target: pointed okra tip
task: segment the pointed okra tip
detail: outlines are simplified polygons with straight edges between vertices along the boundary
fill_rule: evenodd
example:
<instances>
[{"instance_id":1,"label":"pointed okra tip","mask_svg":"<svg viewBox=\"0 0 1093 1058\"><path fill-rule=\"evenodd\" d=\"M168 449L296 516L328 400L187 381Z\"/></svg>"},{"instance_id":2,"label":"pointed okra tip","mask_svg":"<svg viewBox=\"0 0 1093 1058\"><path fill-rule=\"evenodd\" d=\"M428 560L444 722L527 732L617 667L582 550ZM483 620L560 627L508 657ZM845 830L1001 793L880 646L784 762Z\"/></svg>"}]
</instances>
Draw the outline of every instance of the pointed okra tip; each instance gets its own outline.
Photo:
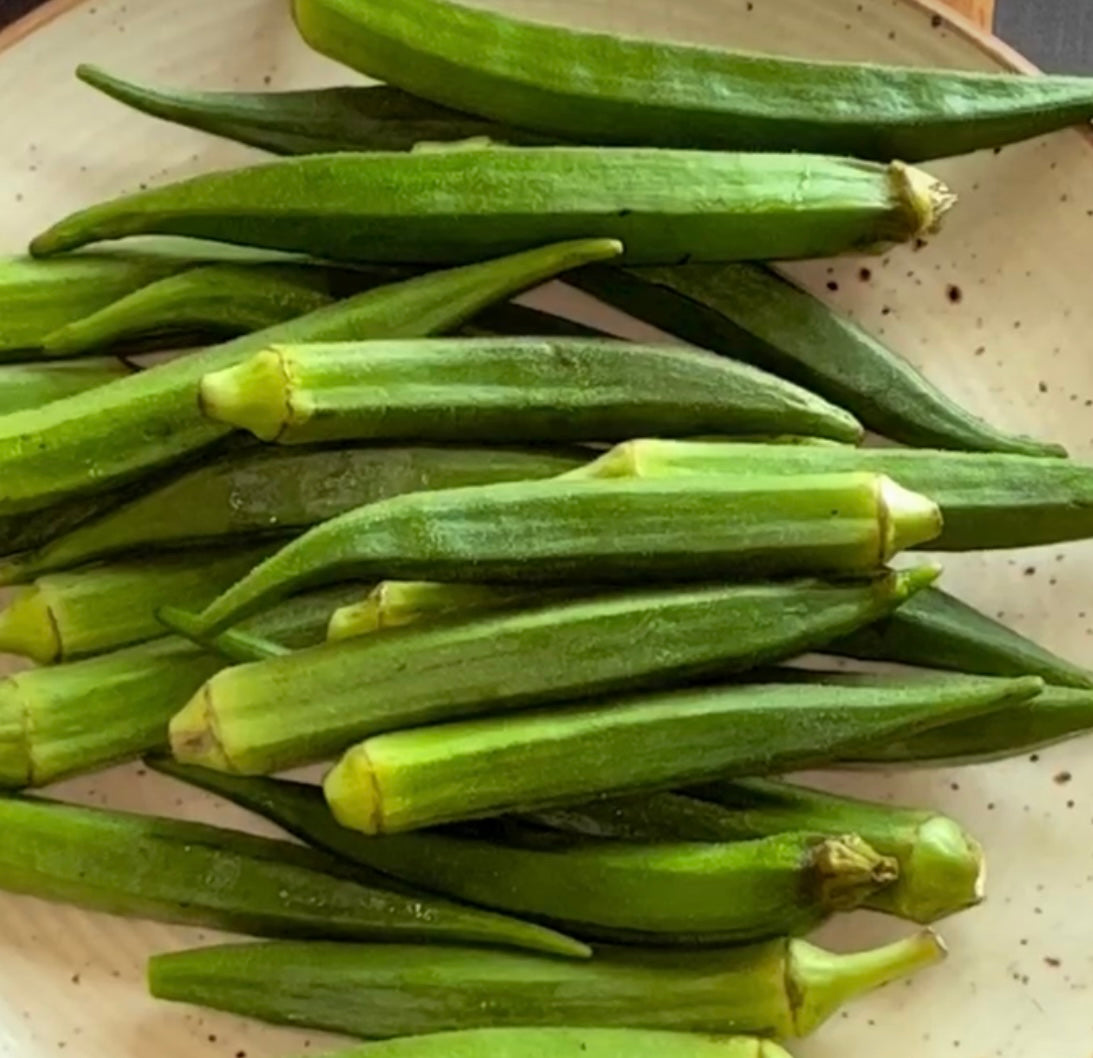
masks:
<instances>
[{"instance_id":1,"label":"pointed okra tip","mask_svg":"<svg viewBox=\"0 0 1093 1058\"><path fill-rule=\"evenodd\" d=\"M925 931L880 948L847 954L831 953L803 941L790 941L787 954L786 982L795 1034L801 1036L811 1033L846 1003L890 983L916 973L941 961L948 953L942 941L933 931Z\"/></svg>"},{"instance_id":2,"label":"pointed okra tip","mask_svg":"<svg viewBox=\"0 0 1093 1058\"><path fill-rule=\"evenodd\" d=\"M252 433L261 440L268 442L276 441L292 419L291 386L282 350L270 349L261 352L231 367L204 375L199 386L199 405L203 414L208 418Z\"/></svg>"}]
</instances>

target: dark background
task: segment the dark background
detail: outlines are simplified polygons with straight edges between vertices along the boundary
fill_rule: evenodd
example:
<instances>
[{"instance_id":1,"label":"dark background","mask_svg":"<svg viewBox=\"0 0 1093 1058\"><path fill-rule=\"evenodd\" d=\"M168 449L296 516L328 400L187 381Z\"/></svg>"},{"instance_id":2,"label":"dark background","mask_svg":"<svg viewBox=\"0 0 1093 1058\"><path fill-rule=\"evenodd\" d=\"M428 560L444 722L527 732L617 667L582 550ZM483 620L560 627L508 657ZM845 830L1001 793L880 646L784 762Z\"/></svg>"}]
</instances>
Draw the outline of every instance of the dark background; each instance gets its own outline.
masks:
<instances>
[{"instance_id":1,"label":"dark background","mask_svg":"<svg viewBox=\"0 0 1093 1058\"><path fill-rule=\"evenodd\" d=\"M1045 69L1055 72L1093 72L1093 3L1089 0L997 0L996 30L1000 36ZM0 0L0 27L35 8L43 0Z\"/></svg>"}]
</instances>

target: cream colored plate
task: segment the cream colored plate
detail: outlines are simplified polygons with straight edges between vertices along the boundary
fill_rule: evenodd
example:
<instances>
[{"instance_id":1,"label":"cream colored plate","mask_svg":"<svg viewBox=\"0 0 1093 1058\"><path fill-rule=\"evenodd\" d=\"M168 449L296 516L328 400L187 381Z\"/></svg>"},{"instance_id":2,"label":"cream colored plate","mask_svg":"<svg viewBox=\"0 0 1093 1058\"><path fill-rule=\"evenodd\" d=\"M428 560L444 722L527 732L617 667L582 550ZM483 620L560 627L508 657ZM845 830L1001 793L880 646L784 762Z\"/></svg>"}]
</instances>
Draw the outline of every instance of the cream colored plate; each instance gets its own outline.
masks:
<instances>
[{"instance_id":1,"label":"cream colored plate","mask_svg":"<svg viewBox=\"0 0 1093 1058\"><path fill-rule=\"evenodd\" d=\"M904 248L882 259L809 265L798 270L817 291L858 315L968 406L1012 428L1050 435L1087 457L1093 436L1093 277L1093 153L1083 135L1073 133L937 167L964 200L945 233L917 252ZM1093 1048L1093 745L1089 740L1009 764L959 771L846 779L847 788L956 813L986 842L991 868L989 903L943 927L953 953L947 966L857 1004L794 1052L807 1058L995 1058L1086 1058ZM0 244L11 251L61 213L142 184L253 159L251 152L136 116L75 82L71 70L79 61L94 61L119 72L205 88L319 86L344 80L341 70L309 54L293 35L284 0L93 0L58 3L13 33L0 63ZM189 1058L291 1055L307 1047L307 1037L205 1012L155 1003L143 994L143 963L149 953L210 940L200 932L123 921L7 896L0 897L0 1055L37 1058L63 1053L81 1058ZM1017 58L905 0L507 0L504 5L532 15L604 27L811 55L996 69ZM1077 660L1088 662L1093 633L1093 546L1084 545L949 563L948 586ZM129 767L68 785L58 793L92 803L167 811L232 823L242 816ZM900 925L865 915L829 928L824 939L837 947L871 943L899 934ZM314 1036L312 1054L331 1041Z\"/></svg>"}]
</instances>

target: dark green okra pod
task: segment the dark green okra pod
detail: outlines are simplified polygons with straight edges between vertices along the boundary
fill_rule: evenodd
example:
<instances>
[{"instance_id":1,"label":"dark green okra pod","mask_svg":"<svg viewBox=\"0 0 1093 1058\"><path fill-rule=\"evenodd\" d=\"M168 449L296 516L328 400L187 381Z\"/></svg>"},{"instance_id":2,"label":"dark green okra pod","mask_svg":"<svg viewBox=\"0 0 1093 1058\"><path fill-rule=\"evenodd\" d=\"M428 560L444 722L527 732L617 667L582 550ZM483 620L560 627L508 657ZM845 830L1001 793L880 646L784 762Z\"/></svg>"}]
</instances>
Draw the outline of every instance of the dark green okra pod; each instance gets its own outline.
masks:
<instances>
[{"instance_id":1,"label":"dark green okra pod","mask_svg":"<svg viewBox=\"0 0 1093 1058\"><path fill-rule=\"evenodd\" d=\"M930 680L737 684L564 705L503 717L482 717L374 736L347 751L323 783L328 803L339 822L368 834L396 833L448 823L714 779L779 773L835 761L866 743L884 744L945 723L993 713L1040 694L1044 683L1034 676L1017 680L948 676Z\"/></svg>"},{"instance_id":2,"label":"dark green okra pod","mask_svg":"<svg viewBox=\"0 0 1093 1058\"><path fill-rule=\"evenodd\" d=\"M0 797L0 827L5 835L0 854L0 889L126 916L211 927L262 936L354 940L393 940L510 945L579 958L589 953L583 945L544 928L426 896L402 894L376 886L375 878L354 870L333 857L292 844L199 823L83 807L22 797Z\"/></svg>"},{"instance_id":3,"label":"dark green okra pod","mask_svg":"<svg viewBox=\"0 0 1093 1058\"><path fill-rule=\"evenodd\" d=\"M612 305L700 347L745 362L795 382L855 414L870 430L909 446L1050 456L1066 455L1060 446L1008 433L995 428L956 404L902 357L853 322L768 267L749 263L640 269L593 267L575 272L568 281Z\"/></svg>"},{"instance_id":4,"label":"dark green okra pod","mask_svg":"<svg viewBox=\"0 0 1093 1058\"><path fill-rule=\"evenodd\" d=\"M799 940L777 940L747 947L688 953L636 951L603 952L587 963L471 949L425 946L276 943L222 946L154 956L149 963L149 987L155 997L211 1007L274 1022L378 1039L484 1027L504 1028L549 1025L667 1029L718 1034L747 1032L765 1036L789 1037L809 1034L852 999L939 962L946 950L932 933L924 933L882 948L850 954L833 954Z\"/></svg>"},{"instance_id":5,"label":"dark green okra pod","mask_svg":"<svg viewBox=\"0 0 1093 1058\"><path fill-rule=\"evenodd\" d=\"M238 362L272 343L422 336L453 329L495 301L505 299L568 268L618 255L620 244L609 240L585 240L546 246L510 257L428 275L371 290L304 316L188 357L180 358L86 394L77 395L33 411L15 413L0 419L0 475L4 482L0 515L40 509L67 497L103 490L213 444L231 431L202 417L194 395L201 376Z\"/></svg>"},{"instance_id":6,"label":"dark green okra pod","mask_svg":"<svg viewBox=\"0 0 1093 1058\"><path fill-rule=\"evenodd\" d=\"M437 0L293 0L297 27L310 46L347 66L425 98L552 135L599 144L621 143L745 150L824 151L863 158L920 160L960 154L1030 138L1093 118L1093 81L1079 77L1036 77L814 61L584 31L518 19L491 9Z\"/></svg>"},{"instance_id":7,"label":"dark green okra pod","mask_svg":"<svg viewBox=\"0 0 1093 1058\"><path fill-rule=\"evenodd\" d=\"M720 154L700 151L571 147L483 148L409 153L350 153L301 156L230 171L209 173L93 206L61 220L31 242L31 253L45 257L102 240L161 233L216 239L340 260L416 265L466 263L560 240L598 237L622 241L624 259L634 264L810 258L910 241L936 228L956 197L931 175L896 162L883 165L843 158L795 154Z\"/></svg>"},{"instance_id":8,"label":"dark green okra pod","mask_svg":"<svg viewBox=\"0 0 1093 1058\"><path fill-rule=\"evenodd\" d=\"M740 943L769 937L804 934L835 912L851 910L895 880L899 867L854 835L782 834L761 840L719 844L633 844L565 838L548 846L533 847L436 832L368 839L338 826L317 787L271 779L235 776L166 762L159 769L266 816L306 842L413 885L480 906L565 925L566 932L586 938L633 941L655 945Z\"/></svg>"}]
</instances>

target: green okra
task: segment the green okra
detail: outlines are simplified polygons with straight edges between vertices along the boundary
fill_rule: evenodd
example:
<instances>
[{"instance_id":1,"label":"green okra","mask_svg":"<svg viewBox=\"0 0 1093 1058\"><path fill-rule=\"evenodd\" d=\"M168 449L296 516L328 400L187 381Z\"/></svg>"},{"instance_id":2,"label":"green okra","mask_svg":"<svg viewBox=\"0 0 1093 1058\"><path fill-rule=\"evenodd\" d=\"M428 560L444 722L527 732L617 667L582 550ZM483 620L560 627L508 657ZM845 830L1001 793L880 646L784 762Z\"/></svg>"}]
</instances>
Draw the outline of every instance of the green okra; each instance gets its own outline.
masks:
<instances>
[{"instance_id":1,"label":"green okra","mask_svg":"<svg viewBox=\"0 0 1093 1058\"><path fill-rule=\"evenodd\" d=\"M593 267L573 273L570 282L614 306L702 348L740 360L797 383L853 413L872 431L909 446L1050 456L1066 455L1062 447L999 430L956 404L907 361L850 320L770 268L749 262L718 265L695 264L672 268L628 269Z\"/></svg>"},{"instance_id":2,"label":"green okra","mask_svg":"<svg viewBox=\"0 0 1093 1058\"><path fill-rule=\"evenodd\" d=\"M20 589L0 615L0 651L24 655L43 665L100 653L161 636L164 632L156 617L156 609L165 597L200 606L255 565L271 550L267 547L240 551L197 552L151 559L138 558L44 576L26 588Z\"/></svg>"},{"instance_id":3,"label":"green okra","mask_svg":"<svg viewBox=\"0 0 1093 1058\"><path fill-rule=\"evenodd\" d=\"M64 325L43 338L42 349L47 356L74 356L151 336L166 342L179 335L225 338L268 328L322 308L341 298L394 278L378 268L376 275L289 264L249 265L220 263L194 267L148 284L92 313Z\"/></svg>"},{"instance_id":4,"label":"green okra","mask_svg":"<svg viewBox=\"0 0 1093 1058\"><path fill-rule=\"evenodd\" d=\"M293 844L198 823L11 796L0 798L0 826L5 834L0 856L0 889L130 917L212 927L261 936L355 940L395 940L508 945L580 958L590 954L585 946L546 928L421 895L408 895L381 888L374 880L331 856Z\"/></svg>"},{"instance_id":5,"label":"green okra","mask_svg":"<svg viewBox=\"0 0 1093 1058\"><path fill-rule=\"evenodd\" d=\"M932 589L918 595L896 614L825 646L828 653L870 660L888 661L933 668L1000 676L1039 675L1049 684L1088 689L1093 687L1093 675L1086 669L1068 661L956 598L938 589Z\"/></svg>"},{"instance_id":6,"label":"green okra","mask_svg":"<svg viewBox=\"0 0 1093 1058\"><path fill-rule=\"evenodd\" d=\"M948 722L984 716L1037 695L1044 687L1039 677L1005 680L977 677L947 676L927 681L771 683L712 686L555 706L501 718L488 716L372 736L346 752L323 783L330 810L342 824L367 834L397 833L449 823L715 779L778 773L837 760L865 743L882 744Z\"/></svg>"},{"instance_id":7,"label":"green okra","mask_svg":"<svg viewBox=\"0 0 1093 1058\"><path fill-rule=\"evenodd\" d=\"M1066 741L1093 731L1093 690L1050 686L1034 700L1011 706L991 717L989 723L959 722L911 737L863 746L846 756L845 762L854 766L872 766L887 769L903 766L922 766L933 767L976 764L1005 759Z\"/></svg>"},{"instance_id":8,"label":"green okra","mask_svg":"<svg viewBox=\"0 0 1093 1058\"><path fill-rule=\"evenodd\" d=\"M0 365L0 415L41 407L53 401L94 389L132 374L135 368L124 360L113 357L86 358L72 362L31 362Z\"/></svg>"},{"instance_id":9,"label":"green okra","mask_svg":"<svg viewBox=\"0 0 1093 1058\"><path fill-rule=\"evenodd\" d=\"M856 443L863 439L863 429L851 415L799 387L746 365L675 346L630 343L611 339L444 338L428 340L276 346L232 367L204 376L199 395L206 416L249 431L264 441L291 444L343 441L546 442L626 439L643 430L662 437L691 437L703 434L803 434Z\"/></svg>"},{"instance_id":10,"label":"green okra","mask_svg":"<svg viewBox=\"0 0 1093 1058\"><path fill-rule=\"evenodd\" d=\"M851 910L896 879L899 866L854 835L779 834L762 840L719 844L629 844L568 839L549 848L535 848L436 832L366 839L337 825L318 787L272 779L242 777L165 762L161 770L264 815L304 841L412 885L476 905L559 924L571 934L586 938L633 941L655 945L712 945L807 933L834 912Z\"/></svg>"},{"instance_id":11,"label":"green okra","mask_svg":"<svg viewBox=\"0 0 1093 1058\"><path fill-rule=\"evenodd\" d=\"M816 257L904 242L935 229L956 198L944 185L922 171L905 166L808 155L718 154L698 151L570 147L502 147L410 153L349 153L302 156L224 172L213 172L90 207L61 220L31 241L34 256L48 256L103 240L158 233L190 236L314 255L321 258L415 265L464 263L565 239L597 237L621 240L624 260L641 264Z\"/></svg>"},{"instance_id":12,"label":"green okra","mask_svg":"<svg viewBox=\"0 0 1093 1058\"><path fill-rule=\"evenodd\" d=\"M244 663L278 657L291 653L291 649L267 638L234 629L229 633L216 636L206 636L194 631L195 616L189 611L173 606L160 606L155 613L161 627L171 633L181 636L203 649L218 654L227 661L233 663Z\"/></svg>"},{"instance_id":13,"label":"green okra","mask_svg":"<svg viewBox=\"0 0 1093 1058\"><path fill-rule=\"evenodd\" d=\"M955 155L1027 139L1093 118L1093 82L1089 78L1020 76L812 61L589 32L519 20L496 11L443 0L293 0L296 23L305 40L315 49L361 72L425 98L547 134L590 142L753 150L819 151L883 160L896 157L917 160Z\"/></svg>"},{"instance_id":14,"label":"green okra","mask_svg":"<svg viewBox=\"0 0 1093 1058\"><path fill-rule=\"evenodd\" d=\"M929 550L954 551L1025 547L1093 537L1093 467L1075 461L1004 454L947 452L920 449L862 448L834 445L806 446L642 440L620 445L586 469L570 476L587 477L689 478L725 474L737 479L751 475L868 472L887 474L906 488L927 494L941 507L943 525L940 536L924 544Z\"/></svg>"},{"instance_id":15,"label":"green okra","mask_svg":"<svg viewBox=\"0 0 1093 1058\"><path fill-rule=\"evenodd\" d=\"M499 143L537 144L550 141L538 134L509 127L432 103L388 85L349 86L281 92L197 91L149 85L122 78L96 66L84 64L77 67L77 77L120 102L146 114L281 155L311 154L344 151L407 151L422 143L458 141L484 137Z\"/></svg>"},{"instance_id":16,"label":"green okra","mask_svg":"<svg viewBox=\"0 0 1093 1058\"><path fill-rule=\"evenodd\" d=\"M890 611L933 580L937 571L926 568L864 580L830 583L811 581L646 589L405 629L328 644L287 657L228 669L202 687L171 722L171 745L178 760L228 771L259 774L330 756L369 734L464 716L631 688L668 685L703 676L737 672L804 652Z\"/></svg>"},{"instance_id":17,"label":"green okra","mask_svg":"<svg viewBox=\"0 0 1093 1058\"><path fill-rule=\"evenodd\" d=\"M363 1047L340 1052L327 1058L518 1058L547 1058L618 1058L622 1055L632 1058L790 1058L784 1050L772 1041L749 1037L709 1037L687 1033L621 1029L591 1029L543 1028L492 1029L488 1028L427 1035L369 1044Z\"/></svg>"},{"instance_id":18,"label":"green okra","mask_svg":"<svg viewBox=\"0 0 1093 1058\"><path fill-rule=\"evenodd\" d=\"M588 454L578 450L424 445L284 448L234 452L185 470L98 517L89 520L35 550L0 561L0 583L22 583L45 572L67 569L93 560L131 553L169 551L203 546L250 545L296 533L365 504L416 490L551 477L585 464Z\"/></svg>"},{"instance_id":19,"label":"green okra","mask_svg":"<svg viewBox=\"0 0 1093 1058\"><path fill-rule=\"evenodd\" d=\"M932 501L873 474L786 477L782 476L650 481L617 479L524 481L409 494L356 509L316 527L281 549L209 605L202 614L205 631L219 631L300 587L327 582L349 575L365 580L392 579L567 584L632 583L650 580L701 580L809 573L859 573L877 570L903 548L935 538L941 529L939 512Z\"/></svg>"},{"instance_id":20,"label":"green okra","mask_svg":"<svg viewBox=\"0 0 1093 1058\"><path fill-rule=\"evenodd\" d=\"M195 393L201 376L238 362L273 343L420 336L452 329L494 301L507 298L568 268L617 255L621 247L613 241L596 239L546 246L512 257L418 277L404 282L376 288L286 323L153 368L94 391L0 419L0 475L4 482L0 516L42 508L69 496L101 491L215 443L230 431L202 417Z\"/></svg>"},{"instance_id":21,"label":"green okra","mask_svg":"<svg viewBox=\"0 0 1093 1058\"><path fill-rule=\"evenodd\" d=\"M855 832L881 853L894 857L899 863L899 877L894 884L868 895L864 906L926 925L979 903L984 897L985 867L981 846L956 821L935 812L869 802L800 786L761 780L710 783L688 791L692 796L724 809L723 825L739 839L754 839L806 828L825 833ZM954 723L988 729L1018 706L1015 702L985 720L981 717ZM923 732L908 739L929 738L929 732Z\"/></svg>"},{"instance_id":22,"label":"green okra","mask_svg":"<svg viewBox=\"0 0 1093 1058\"><path fill-rule=\"evenodd\" d=\"M0 682L0 789L44 786L66 777L92 771L137 757L167 744L169 721L179 704L200 687L202 682L224 666L222 659L173 636L58 666L15 673ZM318 642L331 610L354 595L354 589L344 587L299 597L242 628L273 637L289 646L300 647Z\"/></svg>"},{"instance_id":23,"label":"green okra","mask_svg":"<svg viewBox=\"0 0 1093 1058\"><path fill-rule=\"evenodd\" d=\"M852 999L940 962L946 951L937 936L926 932L878 949L847 954L830 953L800 940L781 939L756 945L703 952L604 951L588 963L450 947L301 943L284 942L213 947L153 956L149 963L149 990L158 998L202 1005L268 1021L376 1039L487 1027L506 1028L556 1025L674 1030L716 1034L743 1033L780 1037L806 1036Z\"/></svg>"}]
</instances>

